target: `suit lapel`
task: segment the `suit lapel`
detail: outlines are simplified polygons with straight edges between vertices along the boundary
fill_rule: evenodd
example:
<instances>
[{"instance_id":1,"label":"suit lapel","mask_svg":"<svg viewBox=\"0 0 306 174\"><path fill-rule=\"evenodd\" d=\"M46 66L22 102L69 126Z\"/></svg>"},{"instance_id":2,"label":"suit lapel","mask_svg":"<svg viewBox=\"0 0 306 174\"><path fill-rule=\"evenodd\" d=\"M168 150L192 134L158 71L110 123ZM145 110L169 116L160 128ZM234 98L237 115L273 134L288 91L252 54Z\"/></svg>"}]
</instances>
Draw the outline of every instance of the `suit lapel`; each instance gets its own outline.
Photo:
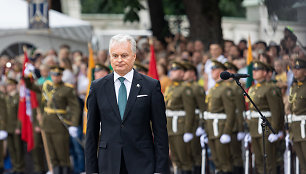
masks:
<instances>
[{"instance_id":1,"label":"suit lapel","mask_svg":"<svg viewBox=\"0 0 306 174\"><path fill-rule=\"evenodd\" d=\"M137 73L135 69L134 71L134 74L131 86L130 92L126 106L125 113L124 111L124 116L122 122L125 120L129 112L133 106L136 100L138 94L141 88L142 88L141 77L138 72Z\"/></svg>"},{"instance_id":2,"label":"suit lapel","mask_svg":"<svg viewBox=\"0 0 306 174\"><path fill-rule=\"evenodd\" d=\"M106 90L106 95L108 98L108 99L114 110L117 118L119 118L121 121L121 118L119 110L116 99L115 87L114 82L114 74L112 73L109 78L107 83Z\"/></svg>"}]
</instances>

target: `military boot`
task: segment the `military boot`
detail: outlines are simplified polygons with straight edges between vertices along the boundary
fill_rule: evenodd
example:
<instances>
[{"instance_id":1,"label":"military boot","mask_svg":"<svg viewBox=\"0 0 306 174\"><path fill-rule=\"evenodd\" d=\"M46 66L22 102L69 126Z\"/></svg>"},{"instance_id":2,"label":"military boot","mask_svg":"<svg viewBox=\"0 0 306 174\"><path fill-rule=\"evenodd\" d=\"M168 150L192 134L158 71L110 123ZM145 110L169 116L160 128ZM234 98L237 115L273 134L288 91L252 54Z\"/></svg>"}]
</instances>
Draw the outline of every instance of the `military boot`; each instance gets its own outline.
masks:
<instances>
[{"instance_id":1,"label":"military boot","mask_svg":"<svg viewBox=\"0 0 306 174\"><path fill-rule=\"evenodd\" d=\"M62 172L61 167L57 166L53 168L53 174L62 174Z\"/></svg>"},{"instance_id":2,"label":"military boot","mask_svg":"<svg viewBox=\"0 0 306 174\"><path fill-rule=\"evenodd\" d=\"M69 167L65 166L67 167L62 167L62 174L70 174L71 170L70 171L70 167Z\"/></svg>"},{"instance_id":3,"label":"military boot","mask_svg":"<svg viewBox=\"0 0 306 174\"><path fill-rule=\"evenodd\" d=\"M185 171L183 169L181 173L184 174L192 174L192 171Z\"/></svg>"},{"instance_id":4,"label":"military boot","mask_svg":"<svg viewBox=\"0 0 306 174\"><path fill-rule=\"evenodd\" d=\"M193 174L201 174L201 166L194 166L193 169Z\"/></svg>"}]
</instances>

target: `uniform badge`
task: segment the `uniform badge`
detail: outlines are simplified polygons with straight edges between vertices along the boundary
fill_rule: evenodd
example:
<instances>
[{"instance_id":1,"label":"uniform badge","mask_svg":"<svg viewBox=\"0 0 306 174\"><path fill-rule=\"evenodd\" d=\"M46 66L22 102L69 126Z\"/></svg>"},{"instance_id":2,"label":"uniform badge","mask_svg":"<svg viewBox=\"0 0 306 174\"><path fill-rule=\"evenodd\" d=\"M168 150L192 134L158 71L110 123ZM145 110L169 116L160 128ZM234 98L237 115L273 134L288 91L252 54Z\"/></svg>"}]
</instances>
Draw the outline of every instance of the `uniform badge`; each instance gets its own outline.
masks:
<instances>
[{"instance_id":1,"label":"uniform badge","mask_svg":"<svg viewBox=\"0 0 306 174\"><path fill-rule=\"evenodd\" d=\"M140 85L139 84L136 85L139 89Z\"/></svg>"}]
</instances>

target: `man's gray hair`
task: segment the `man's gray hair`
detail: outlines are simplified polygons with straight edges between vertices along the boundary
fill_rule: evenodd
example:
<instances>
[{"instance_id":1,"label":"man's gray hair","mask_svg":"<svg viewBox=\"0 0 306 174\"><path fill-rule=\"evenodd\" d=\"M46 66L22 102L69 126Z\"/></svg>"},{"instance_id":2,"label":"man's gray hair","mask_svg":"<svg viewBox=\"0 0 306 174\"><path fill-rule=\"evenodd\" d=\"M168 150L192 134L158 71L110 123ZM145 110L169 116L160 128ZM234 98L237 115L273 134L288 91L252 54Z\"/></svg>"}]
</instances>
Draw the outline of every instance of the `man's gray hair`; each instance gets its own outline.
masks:
<instances>
[{"instance_id":1,"label":"man's gray hair","mask_svg":"<svg viewBox=\"0 0 306 174\"><path fill-rule=\"evenodd\" d=\"M131 36L126 34L119 34L114 36L110 39L109 48L109 52L110 54L110 49L115 43L119 43L128 42L131 44L131 48L133 53L136 54L136 43L135 39Z\"/></svg>"}]
</instances>

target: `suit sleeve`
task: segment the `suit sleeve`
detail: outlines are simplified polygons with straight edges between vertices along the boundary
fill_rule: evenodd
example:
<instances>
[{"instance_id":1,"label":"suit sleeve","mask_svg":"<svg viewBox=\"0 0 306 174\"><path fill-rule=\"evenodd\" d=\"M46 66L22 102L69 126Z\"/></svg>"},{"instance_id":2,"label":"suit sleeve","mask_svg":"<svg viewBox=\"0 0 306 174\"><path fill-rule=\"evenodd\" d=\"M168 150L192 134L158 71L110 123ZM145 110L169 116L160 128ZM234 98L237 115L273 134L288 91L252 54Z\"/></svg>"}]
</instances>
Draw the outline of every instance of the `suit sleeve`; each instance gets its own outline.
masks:
<instances>
[{"instance_id":1,"label":"suit sleeve","mask_svg":"<svg viewBox=\"0 0 306 174\"><path fill-rule=\"evenodd\" d=\"M86 106L88 111L87 114L87 127L86 131L85 150L85 158L86 174L98 173L98 160L97 156L98 142L99 137L100 121L100 116L97 101L96 95L94 87L94 81L91 85L89 94L87 100L87 104Z\"/></svg>"},{"instance_id":2,"label":"suit sleeve","mask_svg":"<svg viewBox=\"0 0 306 174\"><path fill-rule=\"evenodd\" d=\"M154 138L155 160L155 169L154 173L160 173L167 174L169 173L168 168L169 163L168 162L168 156L169 152L168 141L167 124L165 112L165 107L164 98L161 92L161 87L159 81L158 81L152 92L151 103L151 116L152 126Z\"/></svg>"}]
</instances>

